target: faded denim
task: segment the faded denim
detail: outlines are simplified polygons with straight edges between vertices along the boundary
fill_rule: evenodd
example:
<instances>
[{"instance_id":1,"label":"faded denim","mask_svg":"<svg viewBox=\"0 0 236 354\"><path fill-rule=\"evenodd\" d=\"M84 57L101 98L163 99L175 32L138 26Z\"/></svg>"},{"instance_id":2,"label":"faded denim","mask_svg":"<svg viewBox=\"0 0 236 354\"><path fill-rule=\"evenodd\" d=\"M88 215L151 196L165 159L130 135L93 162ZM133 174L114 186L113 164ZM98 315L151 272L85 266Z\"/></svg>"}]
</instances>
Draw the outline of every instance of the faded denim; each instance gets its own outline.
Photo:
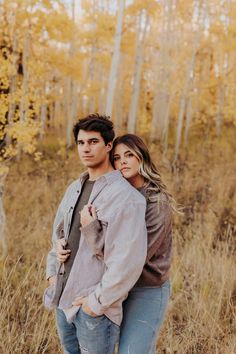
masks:
<instances>
[{"instance_id":1,"label":"faded denim","mask_svg":"<svg viewBox=\"0 0 236 354\"><path fill-rule=\"evenodd\" d=\"M57 318L57 324L59 336L65 354L114 354L115 349L118 345L120 328L119 326L110 321L105 315L94 317L87 315L80 307L80 309L76 316L75 320L71 325L67 321L64 312L59 309L56 310Z\"/></svg>"},{"instance_id":2,"label":"faded denim","mask_svg":"<svg viewBox=\"0 0 236 354\"><path fill-rule=\"evenodd\" d=\"M156 344L160 328L163 322L170 295L170 282L166 281L162 286L153 288L135 288L130 291L129 296L123 304L124 317L121 327L121 332L119 354L156 354Z\"/></svg>"}]
</instances>

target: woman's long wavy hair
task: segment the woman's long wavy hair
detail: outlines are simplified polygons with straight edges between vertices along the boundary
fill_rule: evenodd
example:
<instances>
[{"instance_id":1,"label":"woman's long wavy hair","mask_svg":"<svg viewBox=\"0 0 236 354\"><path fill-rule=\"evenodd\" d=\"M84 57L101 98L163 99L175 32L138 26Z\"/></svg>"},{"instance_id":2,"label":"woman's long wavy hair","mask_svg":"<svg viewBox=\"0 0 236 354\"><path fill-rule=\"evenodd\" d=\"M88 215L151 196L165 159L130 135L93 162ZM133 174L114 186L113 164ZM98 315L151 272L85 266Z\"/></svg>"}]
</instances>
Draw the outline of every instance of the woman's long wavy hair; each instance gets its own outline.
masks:
<instances>
[{"instance_id":1,"label":"woman's long wavy hair","mask_svg":"<svg viewBox=\"0 0 236 354\"><path fill-rule=\"evenodd\" d=\"M139 172L144 178L147 186L146 188L147 198L152 202L161 201L161 192L166 196L166 200L170 205L173 211L178 211L175 200L172 196L168 191L166 186L163 182L161 178L160 174L154 163L152 162L150 154L147 147L141 138L134 134L126 134L116 138L113 143L113 148L111 154L111 160L114 167L114 152L117 145L122 144L126 145L135 156L136 156L140 163L140 167Z\"/></svg>"}]
</instances>

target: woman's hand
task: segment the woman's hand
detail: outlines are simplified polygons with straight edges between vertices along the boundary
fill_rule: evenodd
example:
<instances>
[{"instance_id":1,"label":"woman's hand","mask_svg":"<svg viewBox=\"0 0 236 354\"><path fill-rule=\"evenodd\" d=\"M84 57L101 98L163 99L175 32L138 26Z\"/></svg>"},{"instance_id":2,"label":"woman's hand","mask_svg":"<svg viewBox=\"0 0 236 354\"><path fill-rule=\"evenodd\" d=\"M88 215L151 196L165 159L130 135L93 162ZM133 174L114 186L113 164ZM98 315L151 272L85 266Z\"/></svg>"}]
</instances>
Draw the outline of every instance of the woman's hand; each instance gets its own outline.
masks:
<instances>
[{"instance_id":1,"label":"woman's hand","mask_svg":"<svg viewBox=\"0 0 236 354\"><path fill-rule=\"evenodd\" d=\"M80 218L81 226L84 227L91 223L92 222L96 219L97 219L97 216L95 207L91 204L88 204L84 206L80 213Z\"/></svg>"},{"instance_id":2,"label":"woman's hand","mask_svg":"<svg viewBox=\"0 0 236 354\"><path fill-rule=\"evenodd\" d=\"M57 259L60 263L64 263L68 258L70 256L71 250L65 249L64 248L66 244L66 242L64 238L57 240L56 251Z\"/></svg>"}]
</instances>

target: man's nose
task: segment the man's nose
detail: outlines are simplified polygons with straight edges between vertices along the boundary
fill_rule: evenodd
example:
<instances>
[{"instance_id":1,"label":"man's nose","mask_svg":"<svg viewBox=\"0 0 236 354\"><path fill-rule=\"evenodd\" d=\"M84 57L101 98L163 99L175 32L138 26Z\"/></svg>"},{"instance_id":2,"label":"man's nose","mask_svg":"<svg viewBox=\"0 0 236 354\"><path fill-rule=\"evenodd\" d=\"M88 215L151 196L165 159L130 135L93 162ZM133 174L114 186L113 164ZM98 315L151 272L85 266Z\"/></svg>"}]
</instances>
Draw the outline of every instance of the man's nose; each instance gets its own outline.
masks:
<instances>
[{"instance_id":1,"label":"man's nose","mask_svg":"<svg viewBox=\"0 0 236 354\"><path fill-rule=\"evenodd\" d=\"M83 151L85 152L89 152L90 150L90 144L88 143L84 143L83 147Z\"/></svg>"}]
</instances>

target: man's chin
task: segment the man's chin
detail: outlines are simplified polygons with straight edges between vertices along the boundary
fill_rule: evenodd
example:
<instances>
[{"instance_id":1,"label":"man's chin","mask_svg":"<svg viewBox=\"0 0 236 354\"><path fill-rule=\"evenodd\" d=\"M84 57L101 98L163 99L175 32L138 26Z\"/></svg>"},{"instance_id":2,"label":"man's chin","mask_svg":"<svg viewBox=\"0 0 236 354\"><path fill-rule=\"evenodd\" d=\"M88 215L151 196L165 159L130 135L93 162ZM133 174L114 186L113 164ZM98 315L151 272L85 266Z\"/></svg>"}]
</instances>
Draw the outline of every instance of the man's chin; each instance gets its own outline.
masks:
<instances>
[{"instance_id":1,"label":"man's chin","mask_svg":"<svg viewBox=\"0 0 236 354\"><path fill-rule=\"evenodd\" d=\"M85 167L90 168L95 168L99 166L99 164L97 163L86 161L84 161L83 164Z\"/></svg>"}]
</instances>

